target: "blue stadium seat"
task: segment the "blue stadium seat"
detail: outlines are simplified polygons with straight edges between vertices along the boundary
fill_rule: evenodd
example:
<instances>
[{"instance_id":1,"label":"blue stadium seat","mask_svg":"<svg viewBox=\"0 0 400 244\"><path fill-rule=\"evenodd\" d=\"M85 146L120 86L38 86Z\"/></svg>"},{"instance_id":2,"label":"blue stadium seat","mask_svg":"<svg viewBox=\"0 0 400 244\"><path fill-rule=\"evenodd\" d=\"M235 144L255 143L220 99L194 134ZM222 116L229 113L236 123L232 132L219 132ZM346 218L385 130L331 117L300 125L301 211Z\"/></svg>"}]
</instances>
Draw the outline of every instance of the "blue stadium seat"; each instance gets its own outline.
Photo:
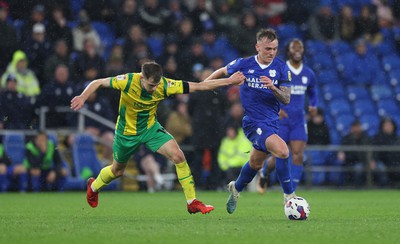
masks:
<instances>
[{"instance_id":1,"label":"blue stadium seat","mask_svg":"<svg viewBox=\"0 0 400 244\"><path fill-rule=\"evenodd\" d=\"M395 123L397 127L397 135L400 136L400 114L397 114L389 116L392 118Z\"/></svg>"},{"instance_id":2,"label":"blue stadium seat","mask_svg":"<svg viewBox=\"0 0 400 244\"><path fill-rule=\"evenodd\" d=\"M378 101L378 100L392 98L393 96L392 89L387 85L382 84L380 85L372 85L370 88L370 90L373 100Z\"/></svg>"},{"instance_id":3,"label":"blue stadium seat","mask_svg":"<svg viewBox=\"0 0 400 244\"><path fill-rule=\"evenodd\" d=\"M311 61L313 69L317 71L320 70L330 70L335 68L335 64L333 60L333 58L331 54L327 52L320 52L322 53L318 53L312 56Z\"/></svg>"},{"instance_id":4,"label":"blue stadium seat","mask_svg":"<svg viewBox=\"0 0 400 244\"><path fill-rule=\"evenodd\" d=\"M357 116L361 116L365 114L374 114L372 113L378 114L377 109L374 102L369 98L365 98L361 99L358 99L353 102L353 110L355 115Z\"/></svg>"},{"instance_id":5,"label":"blue stadium seat","mask_svg":"<svg viewBox=\"0 0 400 244\"><path fill-rule=\"evenodd\" d=\"M332 54L335 56L337 56L346 53L353 52L353 50L349 43L345 41L340 40L338 41L331 42L329 46Z\"/></svg>"},{"instance_id":6,"label":"blue stadium seat","mask_svg":"<svg viewBox=\"0 0 400 244\"><path fill-rule=\"evenodd\" d=\"M94 140L91 135L85 134L76 135L72 148L73 159L74 163L75 172L77 176L81 176L85 175L85 177L96 177L99 173L101 169L101 163L98 158L96 153ZM117 189L118 181L114 180L110 185L109 185L104 189Z\"/></svg>"},{"instance_id":7,"label":"blue stadium seat","mask_svg":"<svg viewBox=\"0 0 400 244\"><path fill-rule=\"evenodd\" d=\"M393 54L386 56L382 57L382 63L384 70L388 72L392 70L399 69L400 69L400 59L399 55L395 54Z\"/></svg>"},{"instance_id":8,"label":"blue stadium seat","mask_svg":"<svg viewBox=\"0 0 400 244\"><path fill-rule=\"evenodd\" d=\"M325 100L328 101L332 100L333 98L344 97L346 96L345 90L341 84L337 83L332 83L334 84L327 84L322 87L323 95Z\"/></svg>"},{"instance_id":9,"label":"blue stadium seat","mask_svg":"<svg viewBox=\"0 0 400 244\"><path fill-rule=\"evenodd\" d=\"M337 131L340 135L342 137L348 133L352 122L355 120L355 116L352 114L349 113L345 114L341 114L335 117L336 125L336 129Z\"/></svg>"},{"instance_id":10,"label":"blue stadium seat","mask_svg":"<svg viewBox=\"0 0 400 244\"><path fill-rule=\"evenodd\" d=\"M370 98L370 94L368 89L366 86L354 85L350 85L347 87L347 91L348 97L350 101L354 101L360 99L368 99Z\"/></svg>"},{"instance_id":11,"label":"blue stadium seat","mask_svg":"<svg viewBox=\"0 0 400 244\"><path fill-rule=\"evenodd\" d=\"M104 22L98 21L93 21L92 24L93 28L96 30L100 37L101 41L104 46L104 50L103 57L104 60L107 60L110 53L116 37L115 36L115 32L113 28L108 24Z\"/></svg>"},{"instance_id":12,"label":"blue stadium seat","mask_svg":"<svg viewBox=\"0 0 400 244\"><path fill-rule=\"evenodd\" d=\"M392 69L389 73L389 79L390 83L392 86L396 86L400 85L400 69Z\"/></svg>"},{"instance_id":13,"label":"blue stadium seat","mask_svg":"<svg viewBox=\"0 0 400 244\"><path fill-rule=\"evenodd\" d=\"M163 50L164 44L162 39L157 37L148 37L146 41L146 42L150 48L154 57L156 58L160 56L162 54Z\"/></svg>"},{"instance_id":14,"label":"blue stadium seat","mask_svg":"<svg viewBox=\"0 0 400 244\"><path fill-rule=\"evenodd\" d=\"M384 41L378 44L374 47L375 53L380 57L388 56L389 55L393 54L394 51L395 53L395 48L393 42L389 41Z\"/></svg>"},{"instance_id":15,"label":"blue stadium seat","mask_svg":"<svg viewBox=\"0 0 400 244\"><path fill-rule=\"evenodd\" d=\"M394 88L395 98L396 100L400 102L400 85L398 85Z\"/></svg>"},{"instance_id":16,"label":"blue stadium seat","mask_svg":"<svg viewBox=\"0 0 400 244\"><path fill-rule=\"evenodd\" d=\"M307 50L306 55L309 57L311 57L317 54L318 53L327 52L328 48L326 43L322 41L314 40L307 40L305 44L305 49Z\"/></svg>"},{"instance_id":17,"label":"blue stadium seat","mask_svg":"<svg viewBox=\"0 0 400 244\"><path fill-rule=\"evenodd\" d=\"M324 85L325 84L330 84L335 83L333 84L340 83L340 81L338 75L335 69L330 69L326 70L321 70L318 75L318 78L317 83L320 84Z\"/></svg>"},{"instance_id":18,"label":"blue stadium seat","mask_svg":"<svg viewBox=\"0 0 400 244\"><path fill-rule=\"evenodd\" d=\"M353 61L355 57L354 51L349 53L346 53L339 55L335 58L336 66L336 68L338 71L342 76L343 77L350 75L348 71L348 67L349 68L353 65Z\"/></svg>"},{"instance_id":19,"label":"blue stadium seat","mask_svg":"<svg viewBox=\"0 0 400 244\"><path fill-rule=\"evenodd\" d=\"M276 29L278 35L281 41L282 38L282 42L284 42L294 38L298 38L302 40L303 36L301 32L296 24L289 23L287 24L282 24L278 25Z\"/></svg>"},{"instance_id":20,"label":"blue stadium seat","mask_svg":"<svg viewBox=\"0 0 400 244\"><path fill-rule=\"evenodd\" d=\"M396 100L392 98L388 99L385 99L377 101L378 112L380 116L390 116L394 114L400 114L399 106L398 105Z\"/></svg>"},{"instance_id":21,"label":"blue stadium seat","mask_svg":"<svg viewBox=\"0 0 400 244\"><path fill-rule=\"evenodd\" d=\"M79 15L79 11L83 8L84 2L84 0L70 0L70 5L72 13L74 17L74 19L77 19Z\"/></svg>"},{"instance_id":22,"label":"blue stadium seat","mask_svg":"<svg viewBox=\"0 0 400 244\"><path fill-rule=\"evenodd\" d=\"M330 102L328 106L329 108L330 113L335 117L338 115L344 114L348 114L352 113L351 108L349 101L345 98L336 98Z\"/></svg>"},{"instance_id":23,"label":"blue stadium seat","mask_svg":"<svg viewBox=\"0 0 400 244\"><path fill-rule=\"evenodd\" d=\"M24 134L20 133L11 133L9 134L5 134L3 138L3 143L4 149L9 157L12 163L15 164L22 164L25 158L25 138Z\"/></svg>"},{"instance_id":24,"label":"blue stadium seat","mask_svg":"<svg viewBox=\"0 0 400 244\"><path fill-rule=\"evenodd\" d=\"M373 136L376 135L379 129L380 117L374 113L372 114L365 114L361 116L359 120L360 120L361 123L363 128L369 136Z\"/></svg>"}]
</instances>

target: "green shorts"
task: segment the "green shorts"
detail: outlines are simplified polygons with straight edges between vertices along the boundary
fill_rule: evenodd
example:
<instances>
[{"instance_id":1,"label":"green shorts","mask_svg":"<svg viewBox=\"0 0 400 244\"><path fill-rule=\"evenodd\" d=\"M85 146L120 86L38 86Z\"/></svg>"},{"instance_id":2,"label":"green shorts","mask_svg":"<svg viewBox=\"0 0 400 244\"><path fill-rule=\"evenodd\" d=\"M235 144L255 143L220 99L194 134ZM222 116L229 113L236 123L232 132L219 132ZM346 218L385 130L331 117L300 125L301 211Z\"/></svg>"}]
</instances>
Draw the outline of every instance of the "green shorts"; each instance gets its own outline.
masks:
<instances>
[{"instance_id":1,"label":"green shorts","mask_svg":"<svg viewBox=\"0 0 400 244\"><path fill-rule=\"evenodd\" d=\"M116 134L114 138L113 149L113 157L117 163L126 163L133 154L137 151L139 147L143 144L149 149L155 153L160 147L173 138L173 136L169 133L161 126L159 122L157 122L145 132L139 135L122 135Z\"/></svg>"}]
</instances>

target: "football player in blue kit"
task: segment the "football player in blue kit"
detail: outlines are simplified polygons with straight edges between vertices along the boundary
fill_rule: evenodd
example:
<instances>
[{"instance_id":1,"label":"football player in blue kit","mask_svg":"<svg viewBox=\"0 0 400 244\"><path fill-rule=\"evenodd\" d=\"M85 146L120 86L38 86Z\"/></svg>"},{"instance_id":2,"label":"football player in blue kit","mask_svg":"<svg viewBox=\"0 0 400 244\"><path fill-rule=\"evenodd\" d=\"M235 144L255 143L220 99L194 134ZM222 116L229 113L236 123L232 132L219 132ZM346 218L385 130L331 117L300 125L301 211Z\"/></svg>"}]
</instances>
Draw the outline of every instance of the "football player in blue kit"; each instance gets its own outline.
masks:
<instances>
[{"instance_id":1,"label":"football player in blue kit","mask_svg":"<svg viewBox=\"0 0 400 244\"><path fill-rule=\"evenodd\" d=\"M213 79L231 74L240 71L246 76L245 83L240 86L240 96L244 112L244 116L242 122L242 126L247 138L251 141L253 147L250 153L250 159L242 168L239 176L236 181L233 181L228 184L228 190L231 192L227 202L227 212L231 214L235 211L238 200L241 192L248 183L252 181L259 169L261 169L269 153L276 157L276 168L284 193L284 202L295 196L292 184L288 162L289 150L286 142L279 137L278 132L280 103L289 104L290 100L291 88L290 82L291 78L291 73L285 61L280 58L276 57L278 49L278 38L275 30L269 28L267 29L261 29L256 36L256 45L257 55L245 58L239 58L233 61L226 66L215 71L206 79Z\"/></svg>"},{"instance_id":2,"label":"football player in blue kit","mask_svg":"<svg viewBox=\"0 0 400 244\"><path fill-rule=\"evenodd\" d=\"M303 170L303 157L306 144L308 138L307 133L307 127L305 115L306 94L309 101L308 111L313 117L317 111L317 97L316 78L314 72L307 66L303 64L304 48L303 42L298 39L294 39L287 45L287 55L288 57L287 64L292 74L291 89L291 102L287 105L282 105L279 113L280 117L280 121L278 134L290 147L293 164L291 164L291 170L292 184L295 191L302 176ZM258 189L258 193L264 193L269 174L275 167L276 158L272 155L264 165L260 173Z\"/></svg>"}]
</instances>

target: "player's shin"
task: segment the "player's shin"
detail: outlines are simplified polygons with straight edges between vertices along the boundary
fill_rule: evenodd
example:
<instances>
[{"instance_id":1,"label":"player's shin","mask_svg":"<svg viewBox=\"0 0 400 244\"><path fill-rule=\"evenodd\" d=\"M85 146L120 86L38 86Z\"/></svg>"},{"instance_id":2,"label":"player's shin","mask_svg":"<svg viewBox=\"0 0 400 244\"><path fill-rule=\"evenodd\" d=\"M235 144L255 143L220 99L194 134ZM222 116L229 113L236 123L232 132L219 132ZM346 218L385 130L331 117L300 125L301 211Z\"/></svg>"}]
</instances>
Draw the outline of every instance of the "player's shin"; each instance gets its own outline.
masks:
<instances>
[{"instance_id":1,"label":"player's shin","mask_svg":"<svg viewBox=\"0 0 400 244\"><path fill-rule=\"evenodd\" d=\"M292 194L294 191L291 178L290 169L288 161L288 158L285 159L281 158L276 158L276 173L280 182L281 186L282 187L285 194Z\"/></svg>"},{"instance_id":2,"label":"player's shin","mask_svg":"<svg viewBox=\"0 0 400 244\"><path fill-rule=\"evenodd\" d=\"M98 176L91 186L92 190L96 192L100 190L104 187L111 183L112 181L113 180L117 178L114 174L111 169L112 165L111 165L104 167L100 172Z\"/></svg>"},{"instance_id":3,"label":"player's shin","mask_svg":"<svg viewBox=\"0 0 400 244\"><path fill-rule=\"evenodd\" d=\"M235 183L235 187L238 192L241 192L246 185L251 182L257 173L258 171L251 168L250 165L249 160L242 168L239 176Z\"/></svg>"},{"instance_id":4,"label":"player's shin","mask_svg":"<svg viewBox=\"0 0 400 244\"><path fill-rule=\"evenodd\" d=\"M291 167L291 172L292 180L293 190L295 191L299 182L300 182L303 172L303 166L301 165L292 164Z\"/></svg>"},{"instance_id":5,"label":"player's shin","mask_svg":"<svg viewBox=\"0 0 400 244\"><path fill-rule=\"evenodd\" d=\"M196 197L195 192L195 188L193 176L192 177L191 171L186 161L183 162L178 164L175 164L176 168L176 170L179 182L181 185L183 189L186 199L189 205Z\"/></svg>"}]
</instances>

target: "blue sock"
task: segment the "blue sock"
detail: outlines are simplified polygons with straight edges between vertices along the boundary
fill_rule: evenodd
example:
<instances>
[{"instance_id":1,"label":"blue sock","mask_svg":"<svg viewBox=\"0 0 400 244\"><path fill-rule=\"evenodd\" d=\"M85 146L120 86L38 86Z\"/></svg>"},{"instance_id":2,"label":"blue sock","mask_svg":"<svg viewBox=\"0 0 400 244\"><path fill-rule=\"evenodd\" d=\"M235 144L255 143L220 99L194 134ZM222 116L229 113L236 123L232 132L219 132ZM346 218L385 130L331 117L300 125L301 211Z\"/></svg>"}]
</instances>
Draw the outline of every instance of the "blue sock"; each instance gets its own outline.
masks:
<instances>
[{"instance_id":1,"label":"blue sock","mask_svg":"<svg viewBox=\"0 0 400 244\"><path fill-rule=\"evenodd\" d=\"M242 168L239 176L235 183L235 187L237 191L241 192L245 186L249 183L250 183L257 173L257 170L252 169L250 166L249 161L242 167Z\"/></svg>"},{"instance_id":2,"label":"blue sock","mask_svg":"<svg viewBox=\"0 0 400 244\"><path fill-rule=\"evenodd\" d=\"M7 190L7 175L5 174L0 174L0 192L6 192Z\"/></svg>"},{"instance_id":3,"label":"blue sock","mask_svg":"<svg viewBox=\"0 0 400 244\"><path fill-rule=\"evenodd\" d=\"M303 172L303 166L301 165L292 164L291 167L292 183L294 192L296 190L297 186L301 179Z\"/></svg>"},{"instance_id":4,"label":"blue sock","mask_svg":"<svg viewBox=\"0 0 400 244\"><path fill-rule=\"evenodd\" d=\"M18 176L19 178L19 190L22 192L26 192L28 187L28 174L26 173L22 173Z\"/></svg>"},{"instance_id":5,"label":"blue sock","mask_svg":"<svg viewBox=\"0 0 400 244\"><path fill-rule=\"evenodd\" d=\"M280 158L276 158L276 172L278 179L279 180L285 194L290 194L294 192L294 190L292 184L290 170L288 159L289 158L284 159Z\"/></svg>"},{"instance_id":6,"label":"blue sock","mask_svg":"<svg viewBox=\"0 0 400 244\"><path fill-rule=\"evenodd\" d=\"M35 192L39 192L40 190L40 176L35 176L31 175L31 186L33 191Z\"/></svg>"}]
</instances>

